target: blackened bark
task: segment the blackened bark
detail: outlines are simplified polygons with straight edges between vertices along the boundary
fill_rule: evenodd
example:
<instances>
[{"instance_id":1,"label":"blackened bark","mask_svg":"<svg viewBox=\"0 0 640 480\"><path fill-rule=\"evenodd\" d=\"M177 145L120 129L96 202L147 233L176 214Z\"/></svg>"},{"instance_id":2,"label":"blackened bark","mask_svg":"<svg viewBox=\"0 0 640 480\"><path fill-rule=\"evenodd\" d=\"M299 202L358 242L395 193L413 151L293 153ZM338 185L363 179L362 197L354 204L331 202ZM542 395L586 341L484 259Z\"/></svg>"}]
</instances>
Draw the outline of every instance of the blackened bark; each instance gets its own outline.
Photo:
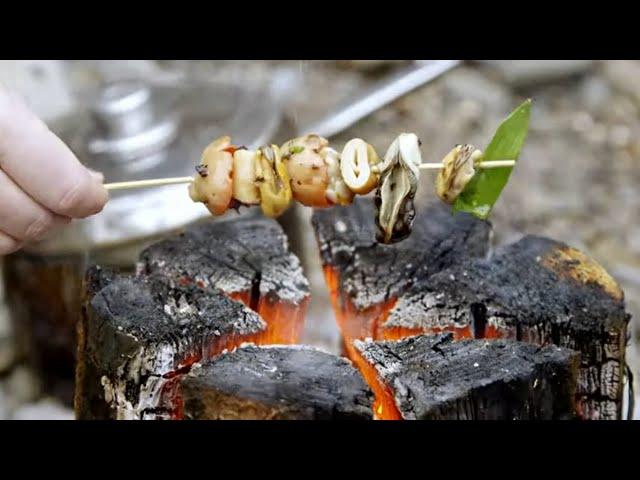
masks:
<instances>
[{"instance_id":1,"label":"blackened bark","mask_svg":"<svg viewBox=\"0 0 640 480\"><path fill-rule=\"evenodd\" d=\"M160 242L146 249L141 255L138 271L144 274L160 274L180 284L193 284L206 289L216 289L243 303L260 314L268 326L260 343L292 344L298 342L302 332L309 296L309 285L303 274L299 259L288 250L288 242L280 225L273 220L262 217L233 219L225 221L209 222L190 228L183 234Z\"/></svg>"},{"instance_id":2,"label":"blackened bark","mask_svg":"<svg viewBox=\"0 0 640 480\"><path fill-rule=\"evenodd\" d=\"M93 268L87 274L87 295L84 317L79 327L79 346L77 372L76 415L78 419L148 419L181 418L181 402L177 382L180 376L187 372L193 363L217 355L226 348L232 348L251 340L265 330L266 324L257 314L221 293L201 289L192 285L178 287L165 278L155 275L140 277L115 276L109 271Z\"/></svg>"},{"instance_id":3,"label":"blackened bark","mask_svg":"<svg viewBox=\"0 0 640 480\"><path fill-rule=\"evenodd\" d=\"M452 333L433 336L416 336L397 341L355 341L355 346L366 362L373 366L380 381L389 389L402 418L409 420L463 419L468 420L519 420L570 419L575 416L575 395L578 367L578 354L574 351L553 346L540 347L527 343L508 340L471 340L453 341Z\"/></svg>"},{"instance_id":4,"label":"blackened bark","mask_svg":"<svg viewBox=\"0 0 640 480\"><path fill-rule=\"evenodd\" d=\"M550 343L580 351L581 365L577 390L579 410L585 419L621 419L625 349L629 316L625 311L623 293L613 279L592 259L562 243L539 237L529 236L516 243L500 249L492 259L471 261L436 274L427 281L415 284L409 292L399 300L380 329L380 338L398 338L394 331L431 333L446 330L458 332L460 337L493 338L501 337L527 341L540 345Z\"/></svg>"},{"instance_id":5,"label":"blackened bark","mask_svg":"<svg viewBox=\"0 0 640 480\"><path fill-rule=\"evenodd\" d=\"M440 203L421 209L415 220L412 234L405 240L393 245L378 244L375 238L374 207L371 199L359 198L352 205L315 211L312 220L319 246L323 265L337 270L339 275L340 291L346 295L357 309L363 310L399 296L414 283L418 282L441 270L462 261L467 257L484 257L489 250L490 224L464 213L452 214L450 208Z\"/></svg>"},{"instance_id":6,"label":"blackened bark","mask_svg":"<svg viewBox=\"0 0 640 480\"><path fill-rule=\"evenodd\" d=\"M201 286L217 288L229 294L250 294L250 303L257 304L261 297L265 297L274 302L286 302L298 305L309 296L309 285L303 274L298 258L289 252L287 239L280 225L273 220L265 218L236 218L225 221L211 222L189 228L184 234L160 242L144 250L140 257L140 269L147 273L160 273L177 281L195 283Z\"/></svg>"},{"instance_id":7,"label":"blackened bark","mask_svg":"<svg viewBox=\"0 0 640 480\"><path fill-rule=\"evenodd\" d=\"M373 395L356 369L347 360L307 346L246 346L220 356L201 366L197 366L181 380L185 418L210 420L231 419L273 419L288 420L371 419Z\"/></svg>"}]
</instances>

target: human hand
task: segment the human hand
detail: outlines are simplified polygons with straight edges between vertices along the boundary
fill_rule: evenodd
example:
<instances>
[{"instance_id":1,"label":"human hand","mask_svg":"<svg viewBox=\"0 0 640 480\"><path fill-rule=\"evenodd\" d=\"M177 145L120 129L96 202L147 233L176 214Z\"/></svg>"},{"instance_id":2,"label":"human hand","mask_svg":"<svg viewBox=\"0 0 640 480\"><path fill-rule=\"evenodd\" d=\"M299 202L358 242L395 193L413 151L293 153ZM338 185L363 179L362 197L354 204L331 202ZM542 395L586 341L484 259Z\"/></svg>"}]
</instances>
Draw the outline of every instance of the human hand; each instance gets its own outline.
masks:
<instances>
[{"instance_id":1,"label":"human hand","mask_svg":"<svg viewBox=\"0 0 640 480\"><path fill-rule=\"evenodd\" d=\"M38 118L32 113L17 95L8 91L0 83L0 256L19 250L24 243L43 239L52 230L68 223L74 218L83 218L100 212L109 198L103 183L102 175L83 166L67 146Z\"/></svg>"}]
</instances>

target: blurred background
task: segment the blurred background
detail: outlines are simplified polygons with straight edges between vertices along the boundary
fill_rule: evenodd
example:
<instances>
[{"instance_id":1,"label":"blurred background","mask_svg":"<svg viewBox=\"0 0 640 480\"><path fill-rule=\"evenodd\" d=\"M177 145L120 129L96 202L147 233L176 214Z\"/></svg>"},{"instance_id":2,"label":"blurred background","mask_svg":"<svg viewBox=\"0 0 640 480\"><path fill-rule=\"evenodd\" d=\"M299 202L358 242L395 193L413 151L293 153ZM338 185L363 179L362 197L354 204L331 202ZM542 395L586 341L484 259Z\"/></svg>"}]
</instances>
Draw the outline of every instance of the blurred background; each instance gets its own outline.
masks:
<instances>
[{"instance_id":1,"label":"blurred background","mask_svg":"<svg viewBox=\"0 0 640 480\"><path fill-rule=\"evenodd\" d=\"M637 347L640 342L640 70L640 61L68 61L28 61L0 61L0 82L23 95L32 109L73 148L82 161L105 173L107 181L190 175L203 147L217 135L230 133L235 143L255 146L267 142L280 143L294 136L311 132L326 136L339 147L353 137L364 138L382 154L400 132L415 132L423 142L423 161L438 162L456 143L472 143L484 149L500 121L525 98L534 99L529 136L520 160L492 216L495 246L516 240L525 233L541 234L583 250L602 264L623 287L632 321L632 336L628 359L637 379L640 375ZM72 419L74 325L80 299L81 274L88 263L104 263L132 270L138 250L161 236L208 217L203 207L192 203L181 185L114 195L102 215L75 224L50 239L2 260L3 283L0 287L0 419ZM339 344L309 220L310 210L296 205L281 219L295 253L299 254L312 287L312 301L304 341L338 353ZM420 195L434 197L433 174L422 174Z\"/></svg>"}]
</instances>

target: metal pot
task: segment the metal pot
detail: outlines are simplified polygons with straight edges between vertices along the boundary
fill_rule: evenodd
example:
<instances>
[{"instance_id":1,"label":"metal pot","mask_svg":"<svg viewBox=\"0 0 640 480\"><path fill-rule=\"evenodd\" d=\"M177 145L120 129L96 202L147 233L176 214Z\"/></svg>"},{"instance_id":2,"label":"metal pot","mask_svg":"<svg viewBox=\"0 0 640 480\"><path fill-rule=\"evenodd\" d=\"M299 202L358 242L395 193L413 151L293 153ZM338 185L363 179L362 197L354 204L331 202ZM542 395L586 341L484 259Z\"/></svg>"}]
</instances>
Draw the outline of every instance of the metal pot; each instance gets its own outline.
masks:
<instances>
[{"instance_id":1,"label":"metal pot","mask_svg":"<svg viewBox=\"0 0 640 480\"><path fill-rule=\"evenodd\" d=\"M204 147L217 136L230 132L236 143L254 147L269 141L280 123L280 98L273 86L280 78L262 88L247 88L237 84L214 83L178 75L168 75L151 80L138 79L109 82L84 97L80 109L50 125L85 165L104 173L106 182L191 175ZM75 327L81 308L83 275L89 263L132 269L139 251L160 237L202 219L213 221L204 206L191 202L185 184L158 188L114 192L104 210L96 216L74 222L53 236L6 258L4 268L7 301L23 352L41 374L45 389L68 403L72 400L74 371ZM255 210L240 214L253 215Z\"/></svg>"}]
</instances>

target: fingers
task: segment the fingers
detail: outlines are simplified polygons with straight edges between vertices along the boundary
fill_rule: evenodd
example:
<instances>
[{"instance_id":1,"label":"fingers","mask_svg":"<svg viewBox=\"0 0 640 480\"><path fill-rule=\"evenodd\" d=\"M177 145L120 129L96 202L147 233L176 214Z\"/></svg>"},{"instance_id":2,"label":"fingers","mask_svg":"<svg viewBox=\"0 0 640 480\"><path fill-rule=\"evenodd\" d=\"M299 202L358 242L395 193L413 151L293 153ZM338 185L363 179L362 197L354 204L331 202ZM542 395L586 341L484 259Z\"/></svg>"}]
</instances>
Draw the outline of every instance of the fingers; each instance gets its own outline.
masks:
<instances>
[{"instance_id":1,"label":"fingers","mask_svg":"<svg viewBox=\"0 0 640 480\"><path fill-rule=\"evenodd\" d=\"M4 255L12 253L19 249L21 246L21 244L13 238L2 232L0 232L0 255Z\"/></svg>"},{"instance_id":2,"label":"fingers","mask_svg":"<svg viewBox=\"0 0 640 480\"><path fill-rule=\"evenodd\" d=\"M0 88L0 168L30 197L46 209L56 214L67 217L81 218L100 212L109 197L102 183L101 175L90 171L82 165L68 147L35 116L18 97Z\"/></svg>"},{"instance_id":3,"label":"fingers","mask_svg":"<svg viewBox=\"0 0 640 480\"><path fill-rule=\"evenodd\" d=\"M0 230L14 239L21 241L41 240L49 231L68 222L70 219L59 216L47 210L33 200L10 179L5 173L0 170Z\"/></svg>"}]
</instances>

